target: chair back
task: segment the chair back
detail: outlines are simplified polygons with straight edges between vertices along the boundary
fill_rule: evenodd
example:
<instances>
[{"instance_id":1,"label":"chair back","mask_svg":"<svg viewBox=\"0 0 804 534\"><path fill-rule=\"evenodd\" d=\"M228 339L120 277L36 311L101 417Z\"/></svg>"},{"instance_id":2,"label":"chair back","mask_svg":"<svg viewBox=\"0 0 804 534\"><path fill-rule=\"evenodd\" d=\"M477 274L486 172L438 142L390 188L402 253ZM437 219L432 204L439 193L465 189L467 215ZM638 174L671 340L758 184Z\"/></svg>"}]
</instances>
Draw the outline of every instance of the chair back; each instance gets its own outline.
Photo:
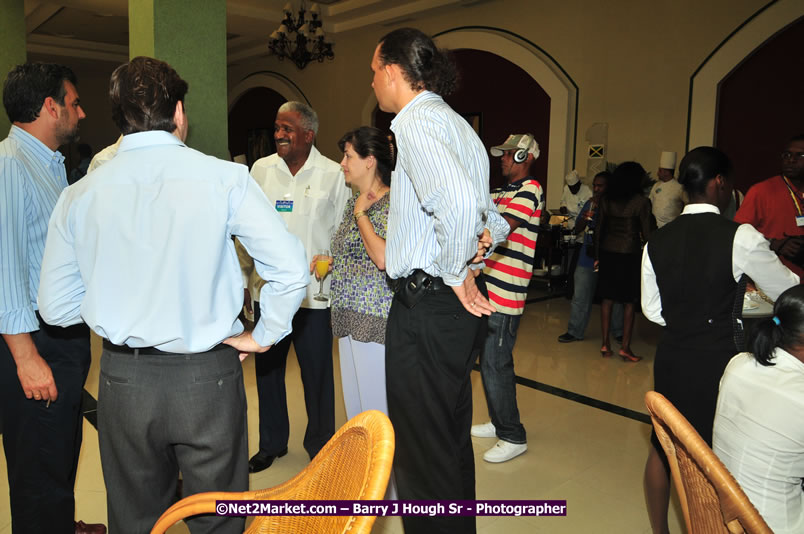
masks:
<instances>
[{"instance_id":1,"label":"chair back","mask_svg":"<svg viewBox=\"0 0 804 534\"><path fill-rule=\"evenodd\" d=\"M214 492L197 494L183 499L169 508L156 523L150 534L161 534L178 520L201 513L215 513L215 501L221 500L383 500L391 471L394 449L394 432L389 419L381 412L371 409L356 416L341 427L304 470L286 482L271 488L240 493ZM246 534L289 533L304 534L369 533L376 516L258 516L246 530Z\"/></svg>"},{"instance_id":2,"label":"chair back","mask_svg":"<svg viewBox=\"0 0 804 534\"><path fill-rule=\"evenodd\" d=\"M712 450L682 414L662 395L654 391L646 393L645 401L657 436L668 459L675 488L679 497L688 533L759 534L772 534L771 530L733 477Z\"/></svg>"}]
</instances>

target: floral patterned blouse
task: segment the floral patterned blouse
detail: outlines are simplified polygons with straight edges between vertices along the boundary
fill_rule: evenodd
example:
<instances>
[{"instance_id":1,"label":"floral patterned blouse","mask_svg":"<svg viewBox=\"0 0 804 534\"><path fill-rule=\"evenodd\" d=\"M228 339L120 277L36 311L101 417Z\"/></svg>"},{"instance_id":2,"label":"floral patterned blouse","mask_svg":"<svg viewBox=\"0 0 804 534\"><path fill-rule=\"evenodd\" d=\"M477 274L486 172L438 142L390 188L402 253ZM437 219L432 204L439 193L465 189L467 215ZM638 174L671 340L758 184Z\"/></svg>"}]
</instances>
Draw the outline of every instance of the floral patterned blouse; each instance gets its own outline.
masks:
<instances>
[{"instance_id":1,"label":"floral patterned blouse","mask_svg":"<svg viewBox=\"0 0 804 534\"><path fill-rule=\"evenodd\" d=\"M385 271L380 271L368 255L353 215L357 194L347 201L342 222L332 240L333 263L331 289L331 307L333 334L338 337L350 335L357 341L384 344L387 319L393 297ZM385 239L386 235L389 210L389 194L386 194L366 210L369 218L378 236Z\"/></svg>"}]
</instances>

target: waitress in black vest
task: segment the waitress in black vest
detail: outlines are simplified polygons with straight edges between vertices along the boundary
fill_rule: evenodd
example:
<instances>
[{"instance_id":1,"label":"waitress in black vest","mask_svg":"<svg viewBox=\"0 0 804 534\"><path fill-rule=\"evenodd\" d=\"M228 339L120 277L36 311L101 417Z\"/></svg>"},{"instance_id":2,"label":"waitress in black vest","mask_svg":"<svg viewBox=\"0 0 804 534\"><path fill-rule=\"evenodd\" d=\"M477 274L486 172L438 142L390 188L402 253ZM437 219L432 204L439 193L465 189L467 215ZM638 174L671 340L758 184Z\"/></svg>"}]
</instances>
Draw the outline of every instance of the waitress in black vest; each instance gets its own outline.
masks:
<instances>
[{"instance_id":1,"label":"waitress in black vest","mask_svg":"<svg viewBox=\"0 0 804 534\"><path fill-rule=\"evenodd\" d=\"M746 274L771 298L775 299L786 289L799 283L799 278L780 262L762 235L748 224L741 225L721 216L720 211L728 206L733 189L731 162L724 153L712 147L699 147L688 153L679 166L679 180L691 200L680 216L651 235L642 257L642 309L647 319L666 327L658 345L654 365L654 389L669 399L688 420L710 446L719 380L728 361L737 353L745 350L741 317ZM646 465L644 479L647 508L654 533L668 533L667 516L670 487L667 460L654 432L651 437L652 445Z\"/></svg>"}]
</instances>

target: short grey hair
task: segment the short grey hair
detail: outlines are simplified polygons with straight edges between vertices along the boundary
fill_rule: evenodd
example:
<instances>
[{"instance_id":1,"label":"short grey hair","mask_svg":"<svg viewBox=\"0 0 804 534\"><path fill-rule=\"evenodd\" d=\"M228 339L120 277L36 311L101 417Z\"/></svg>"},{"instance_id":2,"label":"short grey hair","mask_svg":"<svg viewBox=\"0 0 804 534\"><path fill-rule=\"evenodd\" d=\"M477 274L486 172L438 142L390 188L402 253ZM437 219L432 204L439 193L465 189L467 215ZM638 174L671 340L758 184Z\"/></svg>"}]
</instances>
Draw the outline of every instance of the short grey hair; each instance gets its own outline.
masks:
<instances>
[{"instance_id":1,"label":"short grey hair","mask_svg":"<svg viewBox=\"0 0 804 534\"><path fill-rule=\"evenodd\" d=\"M316 135L317 135L319 124L317 113L309 106L301 102L295 101L288 101L281 105L277 113L290 112L298 113L300 116L302 126L307 130L311 130Z\"/></svg>"}]
</instances>

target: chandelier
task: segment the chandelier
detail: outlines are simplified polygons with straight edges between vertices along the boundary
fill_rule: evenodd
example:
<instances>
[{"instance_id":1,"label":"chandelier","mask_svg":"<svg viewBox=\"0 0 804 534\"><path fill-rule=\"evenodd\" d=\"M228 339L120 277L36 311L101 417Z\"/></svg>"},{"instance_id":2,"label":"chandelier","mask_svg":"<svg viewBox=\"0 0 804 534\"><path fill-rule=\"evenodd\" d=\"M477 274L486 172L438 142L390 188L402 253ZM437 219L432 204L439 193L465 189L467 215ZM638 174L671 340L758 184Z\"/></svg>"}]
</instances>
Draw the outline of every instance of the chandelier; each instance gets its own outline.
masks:
<instances>
[{"instance_id":1,"label":"chandelier","mask_svg":"<svg viewBox=\"0 0 804 534\"><path fill-rule=\"evenodd\" d=\"M294 19L292 6L289 1L283 8L285 16L280 25L270 36L268 46L270 52L281 60L288 58L300 69L305 68L311 61L316 60L321 63L326 59L334 59L332 43L326 42L321 20L319 16L319 6L314 2L309 9L309 20L306 19L307 12L303 1L298 12L298 16Z\"/></svg>"}]
</instances>

